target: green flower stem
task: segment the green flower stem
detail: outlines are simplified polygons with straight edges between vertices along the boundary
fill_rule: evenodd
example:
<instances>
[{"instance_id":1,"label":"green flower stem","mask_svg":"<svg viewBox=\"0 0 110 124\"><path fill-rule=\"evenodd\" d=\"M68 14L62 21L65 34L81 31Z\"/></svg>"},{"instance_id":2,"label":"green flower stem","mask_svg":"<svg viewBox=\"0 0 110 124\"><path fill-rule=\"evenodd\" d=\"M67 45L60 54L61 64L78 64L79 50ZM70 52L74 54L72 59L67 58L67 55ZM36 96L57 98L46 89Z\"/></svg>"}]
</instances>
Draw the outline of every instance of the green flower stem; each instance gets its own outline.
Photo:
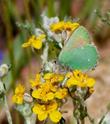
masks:
<instances>
[{"instance_id":1,"label":"green flower stem","mask_svg":"<svg viewBox=\"0 0 110 124\"><path fill-rule=\"evenodd\" d=\"M6 92L5 83L4 85L1 79L0 80L0 93L3 94L3 100L6 114L7 118L9 124L13 124L12 121L11 113L10 113L8 104L6 96Z\"/></svg>"},{"instance_id":2,"label":"green flower stem","mask_svg":"<svg viewBox=\"0 0 110 124\"><path fill-rule=\"evenodd\" d=\"M48 51L49 47L47 42L43 52L43 58L42 56L43 63L42 61L43 65L47 63L48 61Z\"/></svg>"},{"instance_id":3,"label":"green flower stem","mask_svg":"<svg viewBox=\"0 0 110 124\"><path fill-rule=\"evenodd\" d=\"M5 93L4 95L4 102L5 110L8 121L9 124L13 124L12 121L11 113L10 113L8 104L7 99Z\"/></svg>"},{"instance_id":4,"label":"green flower stem","mask_svg":"<svg viewBox=\"0 0 110 124\"><path fill-rule=\"evenodd\" d=\"M31 124L31 120L28 116L28 118L25 118L25 124Z\"/></svg>"},{"instance_id":5,"label":"green flower stem","mask_svg":"<svg viewBox=\"0 0 110 124\"><path fill-rule=\"evenodd\" d=\"M51 65L52 63L48 61L48 51L49 47L47 42L45 46L45 47L41 56L42 62L42 67L43 71L48 71L46 70L51 71L53 70L53 69Z\"/></svg>"}]
</instances>

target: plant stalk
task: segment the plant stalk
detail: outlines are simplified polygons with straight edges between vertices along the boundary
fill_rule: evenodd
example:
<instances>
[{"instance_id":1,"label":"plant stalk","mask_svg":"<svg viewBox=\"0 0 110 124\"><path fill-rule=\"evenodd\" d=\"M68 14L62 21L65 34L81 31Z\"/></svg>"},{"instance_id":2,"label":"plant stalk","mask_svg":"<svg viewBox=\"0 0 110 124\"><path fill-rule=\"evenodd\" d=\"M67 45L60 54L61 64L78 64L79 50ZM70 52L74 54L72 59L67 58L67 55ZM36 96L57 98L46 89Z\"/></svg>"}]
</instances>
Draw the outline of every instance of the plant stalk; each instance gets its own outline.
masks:
<instances>
[{"instance_id":1,"label":"plant stalk","mask_svg":"<svg viewBox=\"0 0 110 124\"><path fill-rule=\"evenodd\" d=\"M85 124L85 120L83 120L85 119L81 120L81 124Z\"/></svg>"},{"instance_id":2,"label":"plant stalk","mask_svg":"<svg viewBox=\"0 0 110 124\"><path fill-rule=\"evenodd\" d=\"M25 124L36 124L36 115L33 114L27 117L25 117Z\"/></svg>"},{"instance_id":3,"label":"plant stalk","mask_svg":"<svg viewBox=\"0 0 110 124\"><path fill-rule=\"evenodd\" d=\"M7 99L5 94L4 96L4 102L5 110L8 121L9 124L13 124L12 121L11 113L10 113L8 104Z\"/></svg>"}]
</instances>

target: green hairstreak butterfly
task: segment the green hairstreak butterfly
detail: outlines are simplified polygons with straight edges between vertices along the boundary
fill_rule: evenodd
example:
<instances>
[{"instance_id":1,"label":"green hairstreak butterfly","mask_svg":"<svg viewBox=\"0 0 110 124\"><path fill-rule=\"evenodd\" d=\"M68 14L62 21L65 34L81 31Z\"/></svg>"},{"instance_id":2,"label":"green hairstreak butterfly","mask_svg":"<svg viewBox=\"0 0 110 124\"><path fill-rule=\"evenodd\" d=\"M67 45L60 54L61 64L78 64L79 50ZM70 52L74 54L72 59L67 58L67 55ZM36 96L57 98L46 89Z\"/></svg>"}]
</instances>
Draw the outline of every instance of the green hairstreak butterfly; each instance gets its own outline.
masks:
<instances>
[{"instance_id":1,"label":"green hairstreak butterfly","mask_svg":"<svg viewBox=\"0 0 110 124\"><path fill-rule=\"evenodd\" d=\"M66 66L72 69L87 70L95 67L97 63L99 56L98 54L95 46L91 44L92 39L89 33L86 29L85 27L81 26L77 28L71 35L69 39L64 47L61 51L59 55L59 61L61 64Z\"/></svg>"}]
</instances>

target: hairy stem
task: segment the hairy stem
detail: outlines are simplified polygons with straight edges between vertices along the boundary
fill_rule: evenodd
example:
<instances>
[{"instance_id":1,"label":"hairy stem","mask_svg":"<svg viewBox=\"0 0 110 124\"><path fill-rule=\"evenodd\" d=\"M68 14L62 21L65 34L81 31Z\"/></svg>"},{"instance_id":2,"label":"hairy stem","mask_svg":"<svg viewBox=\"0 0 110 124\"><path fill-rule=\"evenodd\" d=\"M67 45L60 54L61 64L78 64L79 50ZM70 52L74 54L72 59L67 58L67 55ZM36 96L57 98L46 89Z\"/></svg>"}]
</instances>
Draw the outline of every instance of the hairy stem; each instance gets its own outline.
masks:
<instances>
[{"instance_id":1,"label":"hairy stem","mask_svg":"<svg viewBox=\"0 0 110 124\"><path fill-rule=\"evenodd\" d=\"M6 95L4 95L4 102L5 110L8 121L9 124L13 124L12 121L11 113L10 113L7 101Z\"/></svg>"},{"instance_id":2,"label":"hairy stem","mask_svg":"<svg viewBox=\"0 0 110 124\"><path fill-rule=\"evenodd\" d=\"M31 116L25 117L25 124L36 124L36 115L32 114Z\"/></svg>"},{"instance_id":3,"label":"hairy stem","mask_svg":"<svg viewBox=\"0 0 110 124\"><path fill-rule=\"evenodd\" d=\"M43 66L46 62L47 64L48 58L48 52L49 46L48 48L48 43L46 43L46 45L44 49L43 54L42 61L43 59Z\"/></svg>"},{"instance_id":4,"label":"hairy stem","mask_svg":"<svg viewBox=\"0 0 110 124\"><path fill-rule=\"evenodd\" d=\"M10 113L8 104L6 96L6 90L5 83L4 85L1 79L0 80L0 91L2 92L3 96L3 101L4 105L7 118L9 124L13 124L12 121L11 113Z\"/></svg>"}]
</instances>

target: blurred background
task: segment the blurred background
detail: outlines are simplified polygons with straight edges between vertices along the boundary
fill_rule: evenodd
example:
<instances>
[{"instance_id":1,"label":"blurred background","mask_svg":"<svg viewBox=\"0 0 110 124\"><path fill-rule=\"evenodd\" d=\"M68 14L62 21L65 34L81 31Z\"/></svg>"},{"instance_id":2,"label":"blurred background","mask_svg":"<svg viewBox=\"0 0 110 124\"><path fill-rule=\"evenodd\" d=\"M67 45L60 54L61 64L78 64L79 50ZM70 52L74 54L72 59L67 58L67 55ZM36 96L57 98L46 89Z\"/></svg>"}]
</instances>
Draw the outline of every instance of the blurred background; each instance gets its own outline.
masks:
<instances>
[{"instance_id":1,"label":"blurred background","mask_svg":"<svg viewBox=\"0 0 110 124\"><path fill-rule=\"evenodd\" d=\"M8 91L8 96L10 109L12 116L14 124L24 124L23 119L21 115L15 110L11 101L11 97L13 93L14 88L17 82L21 82L25 83L25 84L28 89L28 79L34 75L40 68L40 63L39 56L32 55L30 49L24 50L21 48L21 44L25 42L27 38L28 34L25 29L34 24L36 26L38 25L41 19L41 14L44 13L49 17L58 16L62 21L65 16L74 18L74 20L78 20L80 24L85 26L89 31L93 38L94 43L97 47L100 55L100 60L95 70L89 73L91 76L95 77L96 81L95 92L87 101L88 110L91 116L95 118L100 118L106 110L106 108L110 101L110 94L109 96L110 90L110 0L0 0L0 64L5 63L12 65L12 68L8 75L4 80L6 84ZM2 104L0 104L0 124L7 124L7 120ZM72 107L70 103L66 103L68 104L64 107L68 109ZM66 115L67 119L71 114L71 110L68 115ZM69 119L68 121L67 123L69 123ZM22 25L25 24L25 26ZM20 29L19 27L20 24Z\"/></svg>"}]
</instances>

